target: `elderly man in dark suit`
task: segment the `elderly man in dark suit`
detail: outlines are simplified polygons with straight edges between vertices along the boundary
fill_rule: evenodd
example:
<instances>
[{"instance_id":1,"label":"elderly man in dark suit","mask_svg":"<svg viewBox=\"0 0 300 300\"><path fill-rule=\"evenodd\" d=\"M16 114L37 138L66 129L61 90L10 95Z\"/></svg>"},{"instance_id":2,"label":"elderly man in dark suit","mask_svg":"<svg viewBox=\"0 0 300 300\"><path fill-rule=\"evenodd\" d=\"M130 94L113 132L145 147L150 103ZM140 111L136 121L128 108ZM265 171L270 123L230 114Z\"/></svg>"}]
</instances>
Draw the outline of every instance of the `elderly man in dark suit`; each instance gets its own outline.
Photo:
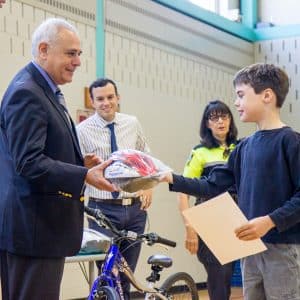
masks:
<instances>
[{"instance_id":1,"label":"elderly man in dark suit","mask_svg":"<svg viewBox=\"0 0 300 300\"><path fill-rule=\"evenodd\" d=\"M81 154L73 122L69 116L65 105L63 96L58 86L71 82L76 68L80 66L81 47L77 31L72 25L61 19L52 18L45 21L37 28L32 37L32 52L34 60L22 69L11 82L2 100L0 114L0 163L1 167L0 186L0 246L2 295L3 299L38 299L55 300L59 299L59 292L65 257L76 254L80 249L83 227L83 187L86 182L100 189L114 191L114 187L103 178L103 170L109 162L99 163L98 157L89 157L85 160ZM93 166L89 169L83 165Z\"/></svg>"}]
</instances>

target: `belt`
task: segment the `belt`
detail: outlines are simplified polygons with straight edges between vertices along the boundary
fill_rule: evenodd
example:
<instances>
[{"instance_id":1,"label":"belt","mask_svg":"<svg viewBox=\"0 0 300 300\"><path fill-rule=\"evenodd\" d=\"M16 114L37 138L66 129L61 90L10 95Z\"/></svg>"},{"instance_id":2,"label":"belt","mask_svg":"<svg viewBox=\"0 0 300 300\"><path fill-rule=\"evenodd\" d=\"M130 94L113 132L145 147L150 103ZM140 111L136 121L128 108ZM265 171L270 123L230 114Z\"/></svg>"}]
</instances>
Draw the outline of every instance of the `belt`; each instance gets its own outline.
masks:
<instances>
[{"instance_id":1,"label":"belt","mask_svg":"<svg viewBox=\"0 0 300 300\"><path fill-rule=\"evenodd\" d=\"M110 204L115 205L130 206L136 203L136 202L140 202L140 197L127 198L117 199L103 199L91 197L89 197L89 200L102 203Z\"/></svg>"}]
</instances>

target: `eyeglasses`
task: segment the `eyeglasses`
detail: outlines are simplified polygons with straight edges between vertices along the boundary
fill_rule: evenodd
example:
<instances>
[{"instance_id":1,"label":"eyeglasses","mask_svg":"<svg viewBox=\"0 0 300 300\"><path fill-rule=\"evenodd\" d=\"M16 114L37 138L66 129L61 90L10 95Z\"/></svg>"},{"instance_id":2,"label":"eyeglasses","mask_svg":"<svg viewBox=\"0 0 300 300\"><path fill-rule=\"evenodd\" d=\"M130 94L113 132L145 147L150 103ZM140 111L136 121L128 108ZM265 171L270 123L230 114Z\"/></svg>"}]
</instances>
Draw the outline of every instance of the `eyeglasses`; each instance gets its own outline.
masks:
<instances>
[{"instance_id":1,"label":"eyeglasses","mask_svg":"<svg viewBox=\"0 0 300 300\"><path fill-rule=\"evenodd\" d=\"M218 115L211 115L209 116L209 120L215 123L219 121L220 117L222 121L225 121L229 119L230 117L230 115L228 114L222 114Z\"/></svg>"}]
</instances>

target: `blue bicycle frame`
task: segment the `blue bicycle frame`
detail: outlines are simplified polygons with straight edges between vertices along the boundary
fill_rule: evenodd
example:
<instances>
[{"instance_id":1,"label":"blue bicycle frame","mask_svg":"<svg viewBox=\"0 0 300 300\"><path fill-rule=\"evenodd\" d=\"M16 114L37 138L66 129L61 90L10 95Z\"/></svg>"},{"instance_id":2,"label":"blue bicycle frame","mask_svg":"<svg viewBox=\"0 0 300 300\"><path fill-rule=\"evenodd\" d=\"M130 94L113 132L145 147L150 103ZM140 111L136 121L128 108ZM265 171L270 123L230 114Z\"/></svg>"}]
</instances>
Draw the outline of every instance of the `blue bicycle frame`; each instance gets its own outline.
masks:
<instances>
[{"instance_id":1,"label":"blue bicycle frame","mask_svg":"<svg viewBox=\"0 0 300 300\"><path fill-rule=\"evenodd\" d=\"M123 291L121 285L120 275L117 266L122 265L124 261L124 259L119 250L118 245L112 244L109 249L107 253L101 269L101 273L94 282L89 296L87 300L94 300L94 298L97 293L99 285L109 286L115 289L123 300Z\"/></svg>"}]
</instances>

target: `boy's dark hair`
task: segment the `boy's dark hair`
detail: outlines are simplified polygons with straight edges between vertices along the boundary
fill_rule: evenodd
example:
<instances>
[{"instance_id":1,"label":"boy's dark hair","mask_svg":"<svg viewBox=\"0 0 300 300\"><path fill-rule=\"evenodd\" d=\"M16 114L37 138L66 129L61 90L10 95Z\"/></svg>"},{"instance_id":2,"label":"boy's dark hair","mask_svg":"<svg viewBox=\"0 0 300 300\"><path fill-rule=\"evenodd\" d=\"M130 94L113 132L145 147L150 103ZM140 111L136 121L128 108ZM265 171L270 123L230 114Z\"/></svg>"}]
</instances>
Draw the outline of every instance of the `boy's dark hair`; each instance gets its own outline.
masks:
<instances>
[{"instance_id":1,"label":"boy's dark hair","mask_svg":"<svg viewBox=\"0 0 300 300\"><path fill-rule=\"evenodd\" d=\"M223 102L219 100L214 100L209 102L205 108L200 124L200 132L201 144L206 147L209 148L219 147L220 145L217 139L214 137L210 128L208 128L207 124L211 115L215 115L228 114L230 117L230 124L229 131L227 135L226 140L227 145L234 143L236 143L237 139L238 132L233 117L232 113L229 107Z\"/></svg>"},{"instance_id":2,"label":"boy's dark hair","mask_svg":"<svg viewBox=\"0 0 300 300\"><path fill-rule=\"evenodd\" d=\"M238 85L245 84L250 85L254 90L256 94L260 93L264 90L268 88L272 89L275 94L277 99L276 104L277 107L282 107L287 94L289 90L289 80L288 76L285 71L276 66L272 64L257 63L246 67L237 72L233 80L234 88Z\"/></svg>"},{"instance_id":3,"label":"boy's dark hair","mask_svg":"<svg viewBox=\"0 0 300 300\"><path fill-rule=\"evenodd\" d=\"M92 92L93 88L102 87L103 87L110 83L114 86L114 88L116 96L118 96L118 92L116 84L114 81L108 78L98 78L90 85L89 90L90 95L91 99L93 99L93 95Z\"/></svg>"}]
</instances>

